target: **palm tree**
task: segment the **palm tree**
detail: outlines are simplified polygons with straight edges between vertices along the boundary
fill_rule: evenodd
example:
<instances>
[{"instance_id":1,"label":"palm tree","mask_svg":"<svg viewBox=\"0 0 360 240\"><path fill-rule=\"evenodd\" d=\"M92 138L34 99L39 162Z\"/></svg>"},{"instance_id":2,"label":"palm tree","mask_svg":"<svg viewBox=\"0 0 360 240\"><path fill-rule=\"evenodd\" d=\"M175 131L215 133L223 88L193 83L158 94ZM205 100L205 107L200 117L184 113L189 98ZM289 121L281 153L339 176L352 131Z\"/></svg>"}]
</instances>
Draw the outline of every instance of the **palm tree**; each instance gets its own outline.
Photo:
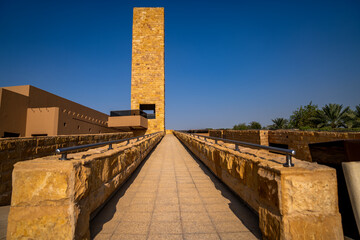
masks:
<instances>
[{"instance_id":1,"label":"palm tree","mask_svg":"<svg viewBox=\"0 0 360 240\"><path fill-rule=\"evenodd\" d=\"M318 128L325 127L337 128L342 127L347 127L346 123L349 117L349 107L344 108L343 110L343 105L339 104L327 104L321 110L317 112L316 117L312 118L313 122L317 125Z\"/></svg>"},{"instance_id":2,"label":"palm tree","mask_svg":"<svg viewBox=\"0 0 360 240\"><path fill-rule=\"evenodd\" d=\"M353 123L353 127L360 127L360 104L355 107L354 116Z\"/></svg>"},{"instance_id":3,"label":"palm tree","mask_svg":"<svg viewBox=\"0 0 360 240\"><path fill-rule=\"evenodd\" d=\"M273 124L274 123L271 127L271 128L276 129L282 129L287 128L288 120L284 118L274 118L276 119L272 119Z\"/></svg>"}]
</instances>

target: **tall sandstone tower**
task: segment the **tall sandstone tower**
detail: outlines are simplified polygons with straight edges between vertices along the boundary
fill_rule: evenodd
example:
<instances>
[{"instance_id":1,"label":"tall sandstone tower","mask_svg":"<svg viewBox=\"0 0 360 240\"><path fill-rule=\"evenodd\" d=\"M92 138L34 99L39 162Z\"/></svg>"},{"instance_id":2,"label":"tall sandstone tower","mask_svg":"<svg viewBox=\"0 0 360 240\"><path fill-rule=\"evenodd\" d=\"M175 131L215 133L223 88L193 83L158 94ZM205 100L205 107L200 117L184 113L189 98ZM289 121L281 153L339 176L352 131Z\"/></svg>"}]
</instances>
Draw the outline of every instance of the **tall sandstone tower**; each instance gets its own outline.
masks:
<instances>
[{"instance_id":1,"label":"tall sandstone tower","mask_svg":"<svg viewBox=\"0 0 360 240\"><path fill-rule=\"evenodd\" d=\"M148 129L146 134L165 130L165 84L164 61L164 8L134 8L133 15L132 55L131 98L131 109L141 109L148 113Z\"/></svg>"}]
</instances>

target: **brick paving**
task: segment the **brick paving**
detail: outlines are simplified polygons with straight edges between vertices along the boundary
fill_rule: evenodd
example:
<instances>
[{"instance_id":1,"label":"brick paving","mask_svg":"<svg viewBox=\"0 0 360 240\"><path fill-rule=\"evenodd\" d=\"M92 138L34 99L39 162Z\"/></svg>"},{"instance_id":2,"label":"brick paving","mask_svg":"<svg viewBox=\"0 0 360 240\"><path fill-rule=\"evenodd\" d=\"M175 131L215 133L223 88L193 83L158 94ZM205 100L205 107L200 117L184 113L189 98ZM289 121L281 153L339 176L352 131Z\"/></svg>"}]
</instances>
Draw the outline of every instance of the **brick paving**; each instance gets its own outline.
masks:
<instances>
[{"instance_id":1,"label":"brick paving","mask_svg":"<svg viewBox=\"0 0 360 240\"><path fill-rule=\"evenodd\" d=\"M129 240L134 239L210 239L260 239L261 235L258 225L258 217L251 211L201 163L192 156L174 136L169 134L165 136L150 157L139 168L102 210L91 222L90 229L92 238L97 240L104 239L118 240L123 239Z\"/></svg>"},{"instance_id":2,"label":"brick paving","mask_svg":"<svg viewBox=\"0 0 360 240\"><path fill-rule=\"evenodd\" d=\"M10 206L0 206L0 240L4 240L6 239L7 223L8 216L10 208Z\"/></svg>"}]
</instances>

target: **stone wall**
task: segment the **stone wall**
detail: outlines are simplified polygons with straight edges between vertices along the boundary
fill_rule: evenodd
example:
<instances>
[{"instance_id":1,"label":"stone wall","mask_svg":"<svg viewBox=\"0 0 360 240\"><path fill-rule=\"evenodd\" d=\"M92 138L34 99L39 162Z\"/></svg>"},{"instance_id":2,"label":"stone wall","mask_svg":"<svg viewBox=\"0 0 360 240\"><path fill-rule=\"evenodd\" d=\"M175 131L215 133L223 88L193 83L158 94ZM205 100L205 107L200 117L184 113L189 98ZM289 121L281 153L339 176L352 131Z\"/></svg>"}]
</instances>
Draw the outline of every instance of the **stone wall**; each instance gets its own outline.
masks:
<instances>
[{"instance_id":1,"label":"stone wall","mask_svg":"<svg viewBox=\"0 0 360 240\"><path fill-rule=\"evenodd\" d=\"M343 239L341 219L338 208L336 173L334 169L325 166L294 159L295 167L288 168L281 166L285 161L285 157L281 155L270 153L264 150L257 150L243 147L239 147L239 151L234 151L234 144L215 144L213 140L204 141L179 132L174 132L177 137L191 151L219 178L259 214L259 223L264 239Z\"/></svg>"},{"instance_id":2,"label":"stone wall","mask_svg":"<svg viewBox=\"0 0 360 240\"><path fill-rule=\"evenodd\" d=\"M289 149L292 149L296 151L296 158L307 161L311 162L312 161L310 152L308 144L315 143L349 139L360 139L360 132L333 132L311 131L285 130L209 130L210 136L254 143L262 145L269 145L269 143L287 145Z\"/></svg>"},{"instance_id":3,"label":"stone wall","mask_svg":"<svg viewBox=\"0 0 360 240\"><path fill-rule=\"evenodd\" d=\"M130 175L163 137L164 133L160 133L139 141L132 140L127 146L126 142L114 145L112 150L106 150L108 146L68 155L72 160L62 161L54 156L50 156L22 162L15 164L13 175L13 188L11 206L8 221L7 239L90 239L89 225L90 214L105 202L109 197ZM84 154L88 157L83 158Z\"/></svg>"},{"instance_id":4,"label":"stone wall","mask_svg":"<svg viewBox=\"0 0 360 240\"><path fill-rule=\"evenodd\" d=\"M338 140L344 140L348 139L349 140L360 139L360 132L333 132L307 131L285 130L275 130L273 131L269 131L269 143L284 144L288 145L288 148L296 151L296 157L303 160L312 162L312 160L308 144L314 143L335 141Z\"/></svg>"},{"instance_id":5,"label":"stone wall","mask_svg":"<svg viewBox=\"0 0 360 240\"><path fill-rule=\"evenodd\" d=\"M236 130L210 130L209 132L209 136L210 136L229 139L238 141L242 141L252 143L263 145L268 145L268 130L240 130L242 131Z\"/></svg>"},{"instance_id":6,"label":"stone wall","mask_svg":"<svg viewBox=\"0 0 360 240\"><path fill-rule=\"evenodd\" d=\"M94 134L88 135L73 135L63 136L20 138L8 138L0 139L0 205L9 205L11 196L12 183L11 183L13 167L15 163L22 161L55 154L55 150L58 148L74 146L120 139L132 137L132 133L124 132L122 133Z\"/></svg>"}]
</instances>

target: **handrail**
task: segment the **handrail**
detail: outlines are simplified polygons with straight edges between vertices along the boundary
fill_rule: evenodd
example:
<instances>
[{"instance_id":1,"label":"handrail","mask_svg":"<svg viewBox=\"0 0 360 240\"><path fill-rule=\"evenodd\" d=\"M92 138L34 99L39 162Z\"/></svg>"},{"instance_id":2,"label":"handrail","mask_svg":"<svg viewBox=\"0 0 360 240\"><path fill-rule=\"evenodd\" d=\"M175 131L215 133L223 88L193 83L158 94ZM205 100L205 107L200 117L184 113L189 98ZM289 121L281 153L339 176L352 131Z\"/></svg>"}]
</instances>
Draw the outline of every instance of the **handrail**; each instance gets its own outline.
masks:
<instances>
[{"instance_id":1,"label":"handrail","mask_svg":"<svg viewBox=\"0 0 360 240\"><path fill-rule=\"evenodd\" d=\"M235 150L239 151L238 146L239 145L249 146L253 147L267 150L279 153L286 154L286 163L283 164L284 167L293 167L294 165L292 162L292 158L290 158L296 154L295 150L290 149L286 149L261 145L245 142L227 139L215 137L200 135L191 133L181 132L181 133L190 135L198 138L203 137L205 142L207 138L208 139L212 139L215 140L215 144L219 144L216 142L219 141L231 143L235 144Z\"/></svg>"},{"instance_id":2,"label":"handrail","mask_svg":"<svg viewBox=\"0 0 360 240\"><path fill-rule=\"evenodd\" d=\"M160 133L161 132L156 132L154 133L153 133L136 137L134 137L123 139L116 140L105 142L96 143L83 145L69 147L61 148L56 149L56 154L61 154L61 158L60 156L59 160L68 160L67 155L67 154L77 150L91 148L97 146L102 146L109 145L108 151L109 150L114 149L112 148L112 144L128 141L127 142L128 145L131 139L132 140L137 139L138 142L141 137L141 139L145 139L153 135Z\"/></svg>"}]
</instances>

